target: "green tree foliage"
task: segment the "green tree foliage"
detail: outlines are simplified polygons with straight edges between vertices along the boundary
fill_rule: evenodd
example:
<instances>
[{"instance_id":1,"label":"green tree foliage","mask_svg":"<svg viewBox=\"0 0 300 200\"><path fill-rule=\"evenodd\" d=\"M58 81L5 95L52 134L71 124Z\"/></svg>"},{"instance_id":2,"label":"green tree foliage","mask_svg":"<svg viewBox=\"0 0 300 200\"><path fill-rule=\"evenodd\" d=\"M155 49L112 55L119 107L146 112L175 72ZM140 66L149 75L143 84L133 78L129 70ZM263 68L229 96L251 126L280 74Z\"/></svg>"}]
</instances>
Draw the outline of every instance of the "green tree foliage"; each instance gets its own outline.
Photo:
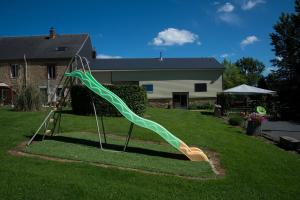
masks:
<instances>
[{"instance_id":1,"label":"green tree foliage","mask_svg":"<svg viewBox=\"0 0 300 200\"><path fill-rule=\"evenodd\" d=\"M271 40L272 40L271 44L274 46L273 50L275 53L276 58L271 61L273 65L277 67L276 73L281 80L285 80L292 81L298 79L300 72L300 67L299 69L300 62L299 58L300 40L300 11L299 13L300 7L300 1L297 0L295 4L296 14L282 13L280 17L278 22L273 26L275 32L270 34Z\"/></svg>"},{"instance_id":2,"label":"green tree foliage","mask_svg":"<svg viewBox=\"0 0 300 200\"><path fill-rule=\"evenodd\" d=\"M261 62L256 59L249 57L244 57L236 61L235 65L239 68L241 74L245 76L246 80L246 81L248 85L257 86L259 80L262 76L262 72L264 71L265 67L265 65Z\"/></svg>"},{"instance_id":3,"label":"green tree foliage","mask_svg":"<svg viewBox=\"0 0 300 200\"><path fill-rule=\"evenodd\" d=\"M300 0L295 0L295 9L296 13L282 13L277 23L273 27L275 32L270 34L271 39L271 43L274 47L273 50L275 53L275 58L271 60L272 64L278 69L271 72L267 78L269 87L272 89L277 90L279 94L281 102L286 106L287 106L296 113L300 113L299 104L300 100L299 96L300 90L300 28Z\"/></svg>"},{"instance_id":4,"label":"green tree foliage","mask_svg":"<svg viewBox=\"0 0 300 200\"><path fill-rule=\"evenodd\" d=\"M258 84L257 85L259 88L268 89L268 84L267 86L266 78L265 77L261 77L258 81Z\"/></svg>"},{"instance_id":5,"label":"green tree foliage","mask_svg":"<svg viewBox=\"0 0 300 200\"><path fill-rule=\"evenodd\" d=\"M225 70L223 76L224 89L226 89L234 87L239 85L247 83L246 82L246 78L240 72L239 68L235 65L229 61L226 60L226 58L223 62L224 67L225 65Z\"/></svg>"}]
</instances>

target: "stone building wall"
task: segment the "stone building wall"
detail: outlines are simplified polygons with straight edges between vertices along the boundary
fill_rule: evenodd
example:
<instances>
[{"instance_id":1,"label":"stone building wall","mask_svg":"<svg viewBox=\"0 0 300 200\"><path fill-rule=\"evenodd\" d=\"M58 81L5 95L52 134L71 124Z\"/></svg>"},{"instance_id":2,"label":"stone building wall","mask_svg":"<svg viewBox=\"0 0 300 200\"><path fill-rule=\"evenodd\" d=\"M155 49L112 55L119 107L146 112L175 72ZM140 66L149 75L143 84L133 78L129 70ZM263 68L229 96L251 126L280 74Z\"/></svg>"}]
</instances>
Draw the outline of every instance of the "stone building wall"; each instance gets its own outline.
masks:
<instances>
[{"instance_id":1,"label":"stone building wall","mask_svg":"<svg viewBox=\"0 0 300 200\"><path fill-rule=\"evenodd\" d=\"M47 91L48 101L50 101L50 97L54 93L57 86L65 70L67 65L67 61L60 61L54 62L51 60L47 60L40 62L27 62L27 79L26 84L32 84L41 90L43 89ZM4 63L5 62L0 63L0 81L12 87L15 92L24 82L25 84L25 66L24 62L17 62L11 61ZM56 74L55 78L53 79L48 78L48 65L52 65L57 66L55 70ZM15 78L11 77L11 64L18 64L18 76ZM62 83L59 87L63 87ZM57 98L55 96L54 100Z\"/></svg>"}]
</instances>

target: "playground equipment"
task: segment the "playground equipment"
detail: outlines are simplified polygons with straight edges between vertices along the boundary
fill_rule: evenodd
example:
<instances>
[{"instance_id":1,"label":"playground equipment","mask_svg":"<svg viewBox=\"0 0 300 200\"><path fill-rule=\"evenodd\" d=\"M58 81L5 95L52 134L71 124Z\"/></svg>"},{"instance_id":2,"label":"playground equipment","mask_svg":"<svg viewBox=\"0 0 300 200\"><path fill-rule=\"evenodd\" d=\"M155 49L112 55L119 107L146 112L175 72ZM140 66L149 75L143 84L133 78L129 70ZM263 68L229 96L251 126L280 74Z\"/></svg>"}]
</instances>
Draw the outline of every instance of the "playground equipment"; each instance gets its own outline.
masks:
<instances>
[{"instance_id":1,"label":"playground equipment","mask_svg":"<svg viewBox=\"0 0 300 200\"><path fill-rule=\"evenodd\" d=\"M256 108L256 112L259 114L264 115L268 114L267 113L265 108L261 106L257 106Z\"/></svg>"},{"instance_id":2,"label":"playground equipment","mask_svg":"<svg viewBox=\"0 0 300 200\"><path fill-rule=\"evenodd\" d=\"M79 60L83 68L79 70L77 65L75 70L72 70L72 66L67 73L67 69L65 75L67 85L62 90L63 97L61 99L49 112L44 121L28 143L29 146L33 140L42 128L44 125L45 129L43 139L46 134L53 135L55 131L59 131L60 124L61 118L61 113L62 107L64 103L69 92L68 87L73 84L75 78L80 80L84 85L96 94L107 100L109 102L114 105L114 106L125 118L131 122L131 124L127 139L124 148L124 152L128 144L131 134L132 129L134 124L153 131L159 135L171 145L178 150L184 154L192 161L209 161L208 157L205 154L201 149L194 147L190 147L159 124L155 122L141 117L132 112L122 99L99 83L92 75L88 64L88 60L84 57L76 56ZM92 101L93 106L95 114L99 139L100 146L102 150L101 136L94 101ZM53 124L51 129L48 128L49 124ZM106 140L105 133L103 130L105 140ZM86 66L88 70L85 69L85 65ZM102 122L102 128L103 126L103 120Z\"/></svg>"}]
</instances>

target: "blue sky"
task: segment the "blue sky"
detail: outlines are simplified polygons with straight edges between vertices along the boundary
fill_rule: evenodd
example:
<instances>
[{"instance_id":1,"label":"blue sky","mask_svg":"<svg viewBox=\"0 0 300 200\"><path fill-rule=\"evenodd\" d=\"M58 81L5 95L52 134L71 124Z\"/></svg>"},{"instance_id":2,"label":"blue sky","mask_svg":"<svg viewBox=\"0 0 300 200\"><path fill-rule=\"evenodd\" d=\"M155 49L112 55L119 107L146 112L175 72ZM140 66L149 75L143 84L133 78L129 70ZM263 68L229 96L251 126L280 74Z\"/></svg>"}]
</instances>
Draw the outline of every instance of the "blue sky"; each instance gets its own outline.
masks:
<instances>
[{"instance_id":1,"label":"blue sky","mask_svg":"<svg viewBox=\"0 0 300 200\"><path fill-rule=\"evenodd\" d=\"M66 1L60 0L40 1L2 0L0 5L0 36L38 35L47 34L50 27L54 26L58 33L89 33L95 48L99 57L158 57L161 50L164 57L216 57L220 62L225 58L234 61L244 56L254 57L262 61L267 67L271 67L269 60L275 57L271 49L269 33L273 32L272 26L276 23L281 12L294 12L294 0L230 0L226 1L192 0L137 0L83 1Z\"/></svg>"}]
</instances>

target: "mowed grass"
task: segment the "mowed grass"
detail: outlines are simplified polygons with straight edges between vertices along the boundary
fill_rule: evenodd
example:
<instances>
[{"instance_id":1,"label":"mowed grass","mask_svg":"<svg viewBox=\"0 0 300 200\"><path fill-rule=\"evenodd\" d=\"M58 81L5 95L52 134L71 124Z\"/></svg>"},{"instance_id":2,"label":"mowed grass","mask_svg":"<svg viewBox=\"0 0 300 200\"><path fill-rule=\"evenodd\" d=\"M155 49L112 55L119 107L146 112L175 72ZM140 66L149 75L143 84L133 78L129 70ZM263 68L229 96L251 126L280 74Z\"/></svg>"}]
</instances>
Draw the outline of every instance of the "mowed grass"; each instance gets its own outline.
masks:
<instances>
[{"instance_id":1,"label":"mowed grass","mask_svg":"<svg viewBox=\"0 0 300 200\"><path fill-rule=\"evenodd\" d=\"M298 154L287 152L258 138L246 136L242 129L229 126L219 119L196 112L181 110L169 110L149 108L146 113L147 117L160 123L189 145L207 148L218 153L221 160L221 165L226 171L226 176L220 179L204 180L191 180L170 176L161 176L121 170L110 168L103 168L90 165L86 163L64 163L33 158L12 156L8 151L29 138L41 122L45 112L31 112L23 113L13 112L4 107L0 111L0 199L129 199L298 199L300 194L300 160ZM69 114L63 114L62 132L96 132L95 121L93 117L76 116ZM104 118L107 132L126 136L129 126L129 122L122 118ZM134 127L133 138L161 142L161 138L154 133L138 127Z\"/></svg>"},{"instance_id":2,"label":"mowed grass","mask_svg":"<svg viewBox=\"0 0 300 200\"><path fill-rule=\"evenodd\" d=\"M101 151L99 148L99 139L97 134L87 133L63 133L58 135L34 144L26 148L26 152L35 154L44 155L61 158L91 162L104 164L112 166L135 169L150 172L161 173L171 175L176 175L197 178L214 178L215 176L208 162L190 162L185 156L181 154L169 145L164 145L140 141L135 140L131 140L126 152L123 151L124 142L125 138L118 138L110 135L107 139L108 141L107 145L103 144L105 150Z\"/></svg>"}]
</instances>

